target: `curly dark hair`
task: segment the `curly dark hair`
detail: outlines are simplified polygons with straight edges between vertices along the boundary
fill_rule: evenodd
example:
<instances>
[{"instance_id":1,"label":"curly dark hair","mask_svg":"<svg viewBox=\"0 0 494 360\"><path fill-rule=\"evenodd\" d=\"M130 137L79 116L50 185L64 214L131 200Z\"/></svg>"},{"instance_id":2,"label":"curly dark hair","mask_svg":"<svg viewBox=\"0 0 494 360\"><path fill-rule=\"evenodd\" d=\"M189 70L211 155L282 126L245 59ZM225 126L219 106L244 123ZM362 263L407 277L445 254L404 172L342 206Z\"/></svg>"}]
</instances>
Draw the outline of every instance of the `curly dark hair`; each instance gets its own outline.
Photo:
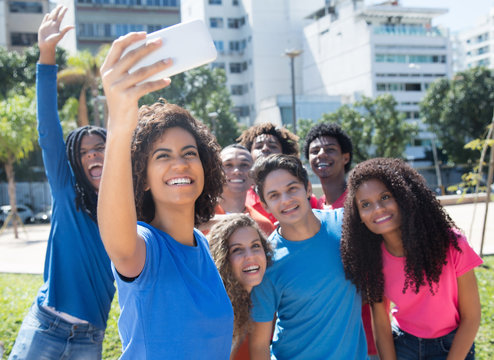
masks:
<instances>
[{"instance_id":1,"label":"curly dark hair","mask_svg":"<svg viewBox=\"0 0 494 360\"><path fill-rule=\"evenodd\" d=\"M350 156L348 163L344 167L346 173L350 170L353 154L353 145L351 140L348 134L343 130L339 124L335 123L321 123L311 128L305 138L304 143L303 151L307 160L309 159L309 152L310 144L317 138L324 136L332 137L336 139L341 149L342 154L348 153Z\"/></svg>"},{"instance_id":2,"label":"curly dark hair","mask_svg":"<svg viewBox=\"0 0 494 360\"><path fill-rule=\"evenodd\" d=\"M249 330L251 301L248 293L234 276L229 258L229 240L235 231L241 228L248 227L254 228L257 232L266 255L267 265L271 264L272 254L272 249L265 236L255 221L248 215L239 213L227 215L216 223L211 229L208 235L208 240L210 244L211 253L220 274L233 307L234 313L234 340L241 340Z\"/></svg>"},{"instance_id":3,"label":"curly dark hair","mask_svg":"<svg viewBox=\"0 0 494 360\"><path fill-rule=\"evenodd\" d=\"M256 185L256 192L259 196L262 202L266 203L263 192L264 188L264 184L267 177L273 171L282 169L287 171L302 182L307 191L309 184L309 179L308 174L301 161L298 157L292 155L278 154L272 154L268 156L258 159L255 163L251 171L251 175Z\"/></svg>"},{"instance_id":4,"label":"curly dark hair","mask_svg":"<svg viewBox=\"0 0 494 360\"><path fill-rule=\"evenodd\" d=\"M262 123L252 126L246 130L236 139L240 144L244 146L250 151L255 140L257 136L264 134L272 135L275 136L280 143L282 148L282 153L288 155L292 155L299 156L298 142L299 138L294 134L285 128L283 127L275 126L274 124L266 122L267 123Z\"/></svg>"},{"instance_id":5,"label":"curly dark hair","mask_svg":"<svg viewBox=\"0 0 494 360\"><path fill-rule=\"evenodd\" d=\"M383 236L372 233L361 220L355 198L356 192L363 183L372 179L380 180L391 193L398 205L402 220L401 229L402 241L406 259L403 293L409 288L417 294L421 286L428 285L434 294L433 284L438 282L444 266L448 249L452 246L461 251L458 245L458 229L450 217L444 210L433 193L427 186L425 179L415 170L401 159L375 158L363 162L355 166L349 177L348 184L348 194L345 204L344 217L342 229L341 254L346 277L355 284L363 299L371 303L382 301L384 286L383 266L381 245L383 241Z\"/></svg>"},{"instance_id":6,"label":"curly dark hair","mask_svg":"<svg viewBox=\"0 0 494 360\"><path fill-rule=\"evenodd\" d=\"M137 219L148 223L152 221L155 215L155 205L150 190L145 190L146 184L147 162L153 145L164 133L168 128L179 127L190 133L196 140L198 151L204 172L204 187L202 192L195 203L195 225L206 222L213 217L218 198L222 191L222 187L225 181L219 154L220 147L215 138L205 125L194 119L188 111L174 104L160 101L152 105L140 107L138 115L138 124L134 132L131 148L135 202L136 204Z\"/></svg>"},{"instance_id":7,"label":"curly dark hair","mask_svg":"<svg viewBox=\"0 0 494 360\"><path fill-rule=\"evenodd\" d=\"M99 127L87 125L86 126L75 129L69 133L66 139L66 151L67 157L75 177L75 191L76 195L75 202L77 210L81 210L88 214L93 221L97 222L97 189L89 182L82 166L80 150L83 136L94 135L100 136L106 143L106 129Z\"/></svg>"}]
</instances>

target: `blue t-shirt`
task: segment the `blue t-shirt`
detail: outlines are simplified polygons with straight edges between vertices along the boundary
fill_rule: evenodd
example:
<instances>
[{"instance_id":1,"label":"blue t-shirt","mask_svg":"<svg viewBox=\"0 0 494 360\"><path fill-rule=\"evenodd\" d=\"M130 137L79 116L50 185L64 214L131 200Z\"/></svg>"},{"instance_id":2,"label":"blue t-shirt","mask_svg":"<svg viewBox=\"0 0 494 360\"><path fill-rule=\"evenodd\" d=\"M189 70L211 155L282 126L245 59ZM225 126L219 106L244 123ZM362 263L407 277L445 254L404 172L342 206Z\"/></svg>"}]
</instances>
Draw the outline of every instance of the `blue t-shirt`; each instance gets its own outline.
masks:
<instances>
[{"instance_id":1,"label":"blue t-shirt","mask_svg":"<svg viewBox=\"0 0 494 360\"><path fill-rule=\"evenodd\" d=\"M278 317L271 350L276 359L367 359L366 340L361 318L361 299L352 283L346 280L340 255L341 227L343 212L339 209L332 211L312 210L322 223L318 233L311 238L301 241L290 241L285 239L276 231L269 237L274 250L273 264L268 268L261 284L253 288L251 296L253 304L252 319L257 322L271 321L276 312Z\"/></svg>"},{"instance_id":2,"label":"blue t-shirt","mask_svg":"<svg viewBox=\"0 0 494 360\"><path fill-rule=\"evenodd\" d=\"M38 64L36 88L39 141L42 152L45 169L52 195L52 218L44 268L44 283L38 293L36 301L41 305L46 305L86 321L101 329L105 329L108 315L115 290L114 281L110 261L102 242L97 224L83 211L75 208L75 177L67 159L63 134L57 111L57 66Z\"/></svg>"},{"instance_id":3,"label":"blue t-shirt","mask_svg":"<svg viewBox=\"0 0 494 360\"><path fill-rule=\"evenodd\" d=\"M214 360L229 359L233 330L233 310L221 279L210 254L207 241L200 231L194 230L197 246L187 246L178 242L166 233L142 222L138 222L138 232L146 244L146 258L144 267L141 273L135 280L128 282L122 280L113 266L118 289L119 302L121 309L119 329L123 347L122 359L209 359Z\"/></svg>"}]
</instances>

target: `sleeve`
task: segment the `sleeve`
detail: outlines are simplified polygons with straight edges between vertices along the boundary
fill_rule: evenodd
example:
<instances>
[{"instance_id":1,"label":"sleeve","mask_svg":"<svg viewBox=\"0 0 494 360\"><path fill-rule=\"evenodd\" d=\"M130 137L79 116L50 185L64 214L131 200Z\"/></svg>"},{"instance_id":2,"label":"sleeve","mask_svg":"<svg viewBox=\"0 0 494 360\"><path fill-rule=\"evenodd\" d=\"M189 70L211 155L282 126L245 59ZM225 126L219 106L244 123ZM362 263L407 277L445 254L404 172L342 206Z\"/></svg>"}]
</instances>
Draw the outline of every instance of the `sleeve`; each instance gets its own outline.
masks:
<instances>
[{"instance_id":1,"label":"sleeve","mask_svg":"<svg viewBox=\"0 0 494 360\"><path fill-rule=\"evenodd\" d=\"M465 236L459 233L460 237L458 239L458 244L461 250L461 253L453 247L450 248L451 257L456 273L457 278L478 266L484 262L471 247L468 242Z\"/></svg>"},{"instance_id":2,"label":"sleeve","mask_svg":"<svg viewBox=\"0 0 494 360\"><path fill-rule=\"evenodd\" d=\"M56 196L57 191L72 181L72 172L69 165L65 150L65 144L63 138L63 133L58 114L57 103L57 66L53 65L37 64L36 83L37 114L38 124L39 142L42 152L46 175L53 195Z\"/></svg>"},{"instance_id":3,"label":"sleeve","mask_svg":"<svg viewBox=\"0 0 494 360\"><path fill-rule=\"evenodd\" d=\"M278 308L279 302L279 296L272 281L265 275L262 281L258 286L254 287L251 293L251 299L252 303L251 316L254 322L265 322L272 321L275 314Z\"/></svg>"}]
</instances>

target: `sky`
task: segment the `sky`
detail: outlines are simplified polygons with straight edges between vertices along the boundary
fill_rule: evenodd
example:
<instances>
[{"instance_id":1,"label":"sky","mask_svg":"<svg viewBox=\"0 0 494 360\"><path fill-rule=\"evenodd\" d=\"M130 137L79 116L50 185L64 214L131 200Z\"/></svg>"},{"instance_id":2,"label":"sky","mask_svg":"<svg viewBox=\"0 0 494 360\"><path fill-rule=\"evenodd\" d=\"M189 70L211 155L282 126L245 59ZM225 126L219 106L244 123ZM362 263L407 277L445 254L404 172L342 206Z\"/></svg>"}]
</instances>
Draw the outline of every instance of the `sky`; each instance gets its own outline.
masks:
<instances>
[{"instance_id":1,"label":"sky","mask_svg":"<svg viewBox=\"0 0 494 360\"><path fill-rule=\"evenodd\" d=\"M478 18L489 13L490 6L494 6L494 0L400 0L400 5L409 7L444 8L449 9L448 13L437 17L433 21L433 25L439 25L447 27L453 32L460 30L467 29L475 25ZM377 0L365 0L365 4L374 4L384 2Z\"/></svg>"}]
</instances>

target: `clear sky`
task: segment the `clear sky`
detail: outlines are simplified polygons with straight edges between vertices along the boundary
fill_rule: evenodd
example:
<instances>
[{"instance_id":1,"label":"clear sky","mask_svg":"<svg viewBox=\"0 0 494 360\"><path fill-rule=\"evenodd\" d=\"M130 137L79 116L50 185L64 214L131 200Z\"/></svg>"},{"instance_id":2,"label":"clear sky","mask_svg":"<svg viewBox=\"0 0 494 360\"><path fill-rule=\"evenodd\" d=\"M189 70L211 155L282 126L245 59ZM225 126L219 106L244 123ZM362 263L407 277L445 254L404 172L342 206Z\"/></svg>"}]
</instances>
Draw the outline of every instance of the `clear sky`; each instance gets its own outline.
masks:
<instances>
[{"instance_id":1,"label":"clear sky","mask_svg":"<svg viewBox=\"0 0 494 360\"><path fill-rule=\"evenodd\" d=\"M494 5L494 0L400 0L400 4L403 6L414 7L422 7L445 8L450 10L447 14L439 16L433 20L433 25L441 25L449 28L453 32L471 27L475 24L478 17L488 14L490 7ZM384 2L377 0L365 0L365 4L374 4Z\"/></svg>"}]
</instances>

